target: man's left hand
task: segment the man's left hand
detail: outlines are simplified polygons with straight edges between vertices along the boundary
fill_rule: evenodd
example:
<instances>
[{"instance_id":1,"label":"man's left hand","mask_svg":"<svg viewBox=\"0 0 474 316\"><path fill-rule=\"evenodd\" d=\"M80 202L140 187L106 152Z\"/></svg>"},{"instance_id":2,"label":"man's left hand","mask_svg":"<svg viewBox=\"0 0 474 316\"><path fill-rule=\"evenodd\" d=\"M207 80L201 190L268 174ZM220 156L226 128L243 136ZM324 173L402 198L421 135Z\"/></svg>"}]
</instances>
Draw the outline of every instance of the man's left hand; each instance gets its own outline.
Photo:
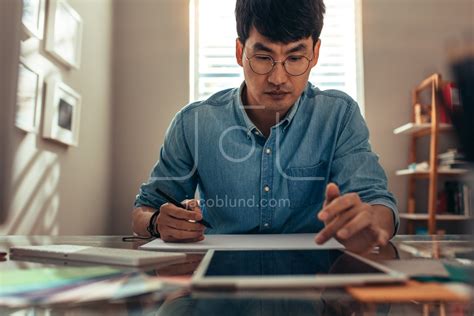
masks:
<instances>
[{"instance_id":1,"label":"man's left hand","mask_svg":"<svg viewBox=\"0 0 474 316\"><path fill-rule=\"evenodd\" d=\"M357 193L349 193L341 196L338 186L331 182L326 189L326 198L322 208L317 217L324 222L325 228L318 233L315 239L316 243L322 244L334 237L349 250L354 252L361 253L370 251L374 246L381 245L386 245L393 233L394 227L392 211L388 208L382 205L372 205L362 202Z\"/></svg>"}]
</instances>

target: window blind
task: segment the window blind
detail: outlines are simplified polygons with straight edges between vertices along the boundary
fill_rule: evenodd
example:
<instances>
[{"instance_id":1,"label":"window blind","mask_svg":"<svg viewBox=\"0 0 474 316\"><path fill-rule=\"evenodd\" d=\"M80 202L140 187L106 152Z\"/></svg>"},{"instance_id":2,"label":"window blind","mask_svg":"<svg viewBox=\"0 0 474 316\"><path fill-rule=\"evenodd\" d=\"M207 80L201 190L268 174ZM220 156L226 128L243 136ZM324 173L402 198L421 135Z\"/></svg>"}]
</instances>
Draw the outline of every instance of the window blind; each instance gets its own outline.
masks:
<instances>
[{"instance_id":1,"label":"window blind","mask_svg":"<svg viewBox=\"0 0 474 316\"><path fill-rule=\"evenodd\" d=\"M244 79L241 67L236 63L235 54L235 40L237 36L234 12L235 6L235 0L194 0L194 5L191 6L194 28L191 29L194 49L194 62L192 75L193 91L191 97L195 100L202 100L216 92L228 88L238 87ZM358 26L360 15L358 11L357 0L325 0L326 8L325 22L321 36L322 45L318 64L313 69L310 76L310 81L321 89L336 89L344 91L357 100L361 102L361 64L358 60L358 37L360 33Z\"/></svg>"}]
</instances>

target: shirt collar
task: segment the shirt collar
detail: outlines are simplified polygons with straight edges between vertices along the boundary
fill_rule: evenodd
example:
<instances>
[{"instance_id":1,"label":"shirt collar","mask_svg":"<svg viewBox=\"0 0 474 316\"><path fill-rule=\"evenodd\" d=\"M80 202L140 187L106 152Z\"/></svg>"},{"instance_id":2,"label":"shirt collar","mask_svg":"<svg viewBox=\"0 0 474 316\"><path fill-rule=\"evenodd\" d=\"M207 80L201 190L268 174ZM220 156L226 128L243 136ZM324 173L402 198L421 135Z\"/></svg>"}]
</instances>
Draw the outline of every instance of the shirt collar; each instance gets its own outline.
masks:
<instances>
[{"instance_id":1,"label":"shirt collar","mask_svg":"<svg viewBox=\"0 0 474 316\"><path fill-rule=\"evenodd\" d=\"M244 122L248 137L254 130L258 130L258 129L248 116L243 105L242 96L245 91L246 87L245 81L243 81L239 88L236 90L237 92L235 95L234 101L238 108L240 115ZM302 94L297 100L286 115L284 119L279 122L276 126L281 126L285 131L292 121L302 101L304 95L306 91L306 88Z\"/></svg>"},{"instance_id":2,"label":"shirt collar","mask_svg":"<svg viewBox=\"0 0 474 316\"><path fill-rule=\"evenodd\" d=\"M254 130L258 130L254 123L251 121L247 114L243 105L242 98L242 96L246 88L246 86L245 81L243 81L239 88L236 91L234 98L234 103L236 104L239 115L244 124L246 131L247 136L250 137L250 135Z\"/></svg>"},{"instance_id":3,"label":"shirt collar","mask_svg":"<svg viewBox=\"0 0 474 316\"><path fill-rule=\"evenodd\" d=\"M283 120L276 126L281 125L282 125L284 131L286 130L292 121L301 103L302 97L302 95L301 95L290 109Z\"/></svg>"}]
</instances>

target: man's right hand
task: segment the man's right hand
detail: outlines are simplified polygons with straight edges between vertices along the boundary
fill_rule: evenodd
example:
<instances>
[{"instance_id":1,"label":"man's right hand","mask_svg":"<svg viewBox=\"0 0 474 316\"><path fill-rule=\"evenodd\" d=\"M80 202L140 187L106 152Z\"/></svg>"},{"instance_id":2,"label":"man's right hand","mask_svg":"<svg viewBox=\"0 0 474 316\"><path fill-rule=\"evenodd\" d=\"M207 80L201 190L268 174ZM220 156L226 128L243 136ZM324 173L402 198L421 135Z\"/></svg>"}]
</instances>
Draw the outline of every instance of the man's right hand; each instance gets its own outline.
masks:
<instances>
[{"instance_id":1,"label":"man's right hand","mask_svg":"<svg viewBox=\"0 0 474 316\"><path fill-rule=\"evenodd\" d=\"M205 226L196 222L202 219L202 213L197 200L187 200L183 202L183 208L180 208L172 204L168 203L163 204L160 208L160 212L157 218L156 224L162 240L166 242L197 242L204 239L204 234Z\"/></svg>"}]
</instances>

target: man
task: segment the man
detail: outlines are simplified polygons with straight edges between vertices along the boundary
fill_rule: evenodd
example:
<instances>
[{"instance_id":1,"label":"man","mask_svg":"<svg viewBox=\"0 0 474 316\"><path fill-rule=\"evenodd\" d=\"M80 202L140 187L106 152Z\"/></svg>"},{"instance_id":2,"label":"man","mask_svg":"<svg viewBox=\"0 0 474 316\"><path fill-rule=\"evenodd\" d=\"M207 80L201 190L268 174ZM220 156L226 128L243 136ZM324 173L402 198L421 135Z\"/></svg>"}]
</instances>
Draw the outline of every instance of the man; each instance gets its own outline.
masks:
<instances>
[{"instance_id":1,"label":"man","mask_svg":"<svg viewBox=\"0 0 474 316\"><path fill-rule=\"evenodd\" d=\"M308 83L310 71L317 64L321 45L320 36L325 8L322 0L237 0L235 13L237 22L236 60L243 69L245 80L240 88L221 91L204 101L192 103L178 112L168 129L158 162L154 167L148 183L142 185L136 199L132 226L136 234L146 236L151 234L171 242L195 242L204 239L204 227L199 221L203 218L213 226L205 233L290 233L319 232L315 239L318 244L335 237L349 249L362 252L377 244L384 244L395 234L398 221L396 202L387 189L386 176L368 142L368 130L357 105L348 95L338 91L322 91ZM171 205L157 189L184 203L182 207ZM202 201L192 199L197 186Z\"/></svg>"}]
</instances>

